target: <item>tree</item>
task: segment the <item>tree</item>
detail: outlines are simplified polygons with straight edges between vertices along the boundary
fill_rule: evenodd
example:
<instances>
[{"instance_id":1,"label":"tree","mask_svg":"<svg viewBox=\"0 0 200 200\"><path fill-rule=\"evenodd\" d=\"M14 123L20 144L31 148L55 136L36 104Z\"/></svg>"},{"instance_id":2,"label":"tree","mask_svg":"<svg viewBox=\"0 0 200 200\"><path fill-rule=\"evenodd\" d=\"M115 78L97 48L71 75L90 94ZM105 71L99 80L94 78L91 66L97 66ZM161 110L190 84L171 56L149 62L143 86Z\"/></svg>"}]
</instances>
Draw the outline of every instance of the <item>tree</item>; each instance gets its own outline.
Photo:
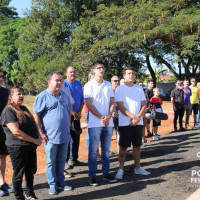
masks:
<instances>
[{"instance_id":1,"label":"tree","mask_svg":"<svg viewBox=\"0 0 200 200\"><path fill-rule=\"evenodd\" d=\"M20 59L18 63L17 63L20 69L20 77L18 77L18 81L25 85L31 90L40 90L44 89L44 84L37 84L47 78L48 74L52 72L52 70L60 70L66 68L66 65L72 63L72 56L68 50L64 52L64 49L69 49L69 44L72 39L72 32L79 22L79 17L83 14L86 9L92 9L95 5L96 1L90 0L65 1L55 0L33 0L32 3L33 3L32 10L28 14L28 24L19 38L18 43L19 53ZM66 58L65 62L61 58Z\"/></svg>"},{"instance_id":2,"label":"tree","mask_svg":"<svg viewBox=\"0 0 200 200\"><path fill-rule=\"evenodd\" d=\"M89 66L95 61L101 59L106 63L106 78L108 79L114 74L120 74L124 66L129 65L133 66L136 72L136 80L143 78L142 75L148 68L155 82L156 82L156 77L151 61L153 60L157 66L165 65L176 78L181 78L195 74L199 67L199 39L200 25L199 6L198 1L184 0L137 0L133 1L129 0L124 1L114 0L107 1L101 0L92 0L88 1L84 0L67 1L61 0L33 0L33 7L31 11L28 15L28 24L20 36L18 41L19 53L20 58L16 65L20 71L18 80L32 90L36 89L40 90L43 86L41 83L51 70L64 69L68 63L78 68L78 78L84 82L90 69ZM180 69L177 72L176 68Z\"/></svg>"},{"instance_id":3,"label":"tree","mask_svg":"<svg viewBox=\"0 0 200 200\"><path fill-rule=\"evenodd\" d=\"M18 14L15 10L16 10L16 9L12 7L8 7L9 4L11 0L0 0L0 28L3 25L5 25L9 23L10 19L16 18Z\"/></svg>"},{"instance_id":4,"label":"tree","mask_svg":"<svg viewBox=\"0 0 200 200\"><path fill-rule=\"evenodd\" d=\"M133 54L143 55L142 63L145 57L146 59L146 64L154 80L156 80L155 74L150 62L150 56L157 65L164 65L178 78L182 78L185 76L191 76L191 65L199 53L199 26L200 22L199 9L199 4L195 1L176 0L164 1L166 0L158 1L152 0L148 1L144 0L139 0L137 1L125 2L123 6L112 5L108 7L102 4L98 6L97 11L93 12L87 12L88 18L84 17L81 22L81 25L75 29L75 36L72 38L76 39L75 45L77 46L76 51L77 54L81 54L86 51L109 54L109 53L114 54L116 49L125 49L125 51ZM181 69L185 69L185 74L180 70L176 72L176 64ZM197 66L193 65L193 73L197 71Z\"/></svg>"},{"instance_id":5,"label":"tree","mask_svg":"<svg viewBox=\"0 0 200 200\"><path fill-rule=\"evenodd\" d=\"M7 76L8 84L10 85L17 84L17 80L16 76L17 76L19 72L18 67L14 63L18 60L19 60L18 50L15 43L18 38L20 33L22 32L24 27L25 27L27 22L26 19L21 18L18 18L14 19L10 19L10 23L6 25L0 27L0 67L3 69L7 72Z\"/></svg>"}]
</instances>

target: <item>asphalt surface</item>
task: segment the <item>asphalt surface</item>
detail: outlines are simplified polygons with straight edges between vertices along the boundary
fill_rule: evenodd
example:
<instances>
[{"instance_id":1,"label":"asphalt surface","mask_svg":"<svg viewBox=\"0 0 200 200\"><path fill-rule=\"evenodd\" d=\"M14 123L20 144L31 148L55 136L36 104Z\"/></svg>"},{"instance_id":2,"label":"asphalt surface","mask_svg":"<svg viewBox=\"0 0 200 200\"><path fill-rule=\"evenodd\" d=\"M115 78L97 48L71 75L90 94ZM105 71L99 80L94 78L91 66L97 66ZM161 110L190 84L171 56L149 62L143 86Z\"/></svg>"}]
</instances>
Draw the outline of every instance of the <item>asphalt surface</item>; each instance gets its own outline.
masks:
<instances>
[{"instance_id":1,"label":"asphalt surface","mask_svg":"<svg viewBox=\"0 0 200 200\"><path fill-rule=\"evenodd\" d=\"M102 181L101 164L99 161L98 168L97 179L99 186L95 187L89 186L88 179L88 172L87 161L83 161L80 166L76 166L68 171L73 174L73 177L66 179L66 183L74 187L74 191L61 191L56 195L49 195L46 174L42 174L35 176L35 192L39 199L47 200L49 199L66 200L88 200L95 199L130 200L182 200L186 199L194 192L200 188L200 129L171 133L162 137L162 139L158 141L152 141L146 144L141 150L141 166L151 172L151 175L147 176L135 175L133 171L134 169L134 163L132 159L132 148L128 149L126 162L125 163L125 171L124 178L116 183L110 184L103 180ZM110 154L110 173L114 176L118 169L118 157L116 153ZM14 195L12 194L0 198L3 200L14 199Z\"/></svg>"}]
</instances>

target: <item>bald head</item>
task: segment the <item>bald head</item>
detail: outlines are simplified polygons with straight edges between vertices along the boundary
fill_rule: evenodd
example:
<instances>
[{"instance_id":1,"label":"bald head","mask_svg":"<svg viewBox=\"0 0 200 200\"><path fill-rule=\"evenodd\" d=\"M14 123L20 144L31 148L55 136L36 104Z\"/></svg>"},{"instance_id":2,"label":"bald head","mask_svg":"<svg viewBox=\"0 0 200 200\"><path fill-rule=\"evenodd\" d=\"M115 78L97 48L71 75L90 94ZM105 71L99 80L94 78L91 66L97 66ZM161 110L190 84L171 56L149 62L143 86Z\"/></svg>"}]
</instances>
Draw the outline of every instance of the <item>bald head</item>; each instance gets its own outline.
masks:
<instances>
[{"instance_id":1,"label":"bald head","mask_svg":"<svg viewBox=\"0 0 200 200\"><path fill-rule=\"evenodd\" d=\"M72 83L75 81L76 77L76 69L72 66L70 66L66 68L66 78L67 76L66 80L69 82L73 82Z\"/></svg>"},{"instance_id":2,"label":"bald head","mask_svg":"<svg viewBox=\"0 0 200 200\"><path fill-rule=\"evenodd\" d=\"M111 79L112 86L113 90L117 90L116 89L119 85L120 81L118 76L114 75Z\"/></svg>"}]
</instances>

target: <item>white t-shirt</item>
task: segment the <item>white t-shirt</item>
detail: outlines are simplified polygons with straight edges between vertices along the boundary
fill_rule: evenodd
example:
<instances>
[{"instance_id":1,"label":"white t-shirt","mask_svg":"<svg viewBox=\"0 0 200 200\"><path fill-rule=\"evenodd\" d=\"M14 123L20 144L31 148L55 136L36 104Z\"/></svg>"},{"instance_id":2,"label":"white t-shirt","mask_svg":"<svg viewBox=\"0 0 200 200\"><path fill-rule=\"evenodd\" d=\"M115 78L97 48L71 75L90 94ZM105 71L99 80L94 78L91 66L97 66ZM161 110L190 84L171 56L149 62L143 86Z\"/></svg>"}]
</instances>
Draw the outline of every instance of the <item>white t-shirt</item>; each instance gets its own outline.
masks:
<instances>
[{"instance_id":1,"label":"white t-shirt","mask_svg":"<svg viewBox=\"0 0 200 200\"><path fill-rule=\"evenodd\" d=\"M95 81L97 80L93 79L85 84L84 89L84 97L85 99L90 98L92 98L92 103L93 105L102 116L106 116L109 114L110 108L110 98L115 96L114 95L114 94L111 83L107 81L103 80L103 83L101 84ZM100 118L97 117L89 111L89 116L88 125L87 123L88 128L99 127L103 127L103 126L100 121ZM109 122L109 127L113 127L113 123L112 116Z\"/></svg>"},{"instance_id":2,"label":"white t-shirt","mask_svg":"<svg viewBox=\"0 0 200 200\"><path fill-rule=\"evenodd\" d=\"M123 102L123 106L129 111L133 114L136 115L140 112L141 108L141 101L142 101L146 100L144 92L141 86L135 84L131 87L127 86L125 84L118 87L115 93L115 102ZM119 111L119 126L128 126L130 123L130 118ZM137 125L143 125L143 120L142 117L140 121Z\"/></svg>"}]
</instances>

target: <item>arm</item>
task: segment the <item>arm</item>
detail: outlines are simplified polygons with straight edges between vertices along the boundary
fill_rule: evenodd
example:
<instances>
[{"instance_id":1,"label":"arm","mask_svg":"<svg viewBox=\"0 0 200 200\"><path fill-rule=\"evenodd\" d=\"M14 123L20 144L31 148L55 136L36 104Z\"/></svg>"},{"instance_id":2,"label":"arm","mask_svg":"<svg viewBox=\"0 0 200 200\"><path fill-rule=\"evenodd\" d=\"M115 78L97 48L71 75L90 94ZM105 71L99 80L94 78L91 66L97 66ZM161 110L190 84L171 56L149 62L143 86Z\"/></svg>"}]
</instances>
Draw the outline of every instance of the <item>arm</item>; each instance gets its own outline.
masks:
<instances>
[{"instance_id":1,"label":"arm","mask_svg":"<svg viewBox=\"0 0 200 200\"><path fill-rule=\"evenodd\" d=\"M140 121L141 117L139 114L141 114L146 111L144 110L143 109L143 105L142 108L138 114L139 115L134 115L128 110L124 107L123 102L116 102L117 104L117 106L121 113L129 117L130 119L131 117L131 121L130 125L133 126L135 125ZM146 101L145 103L145 110L146 108Z\"/></svg>"},{"instance_id":2,"label":"arm","mask_svg":"<svg viewBox=\"0 0 200 200\"><path fill-rule=\"evenodd\" d=\"M35 120L38 130L39 133L42 138L43 141L46 146L47 143L47 138L45 134L43 132L41 126L41 122L39 116L41 115L39 113L37 114L33 114Z\"/></svg>"},{"instance_id":3,"label":"arm","mask_svg":"<svg viewBox=\"0 0 200 200\"><path fill-rule=\"evenodd\" d=\"M92 111L92 114L101 119L102 116L93 105L92 102L92 98L86 98L85 101L87 106L90 111L91 113Z\"/></svg>"},{"instance_id":4,"label":"arm","mask_svg":"<svg viewBox=\"0 0 200 200\"><path fill-rule=\"evenodd\" d=\"M141 109L139 113L136 115L139 116L140 118L145 114L147 105L146 106L146 101L144 100L145 101L141 101Z\"/></svg>"},{"instance_id":5,"label":"arm","mask_svg":"<svg viewBox=\"0 0 200 200\"><path fill-rule=\"evenodd\" d=\"M81 100L81 104L80 104L78 112L73 112L72 115L73 115L75 120L80 120L81 118L81 114L84 104L84 100L82 86L80 81L79 84L80 82L79 89L81 93L81 98L80 96Z\"/></svg>"},{"instance_id":6,"label":"arm","mask_svg":"<svg viewBox=\"0 0 200 200\"><path fill-rule=\"evenodd\" d=\"M174 102L174 97L171 97L171 104L172 102L174 113L176 110L176 108Z\"/></svg>"},{"instance_id":7,"label":"arm","mask_svg":"<svg viewBox=\"0 0 200 200\"><path fill-rule=\"evenodd\" d=\"M146 110L147 106L146 105L146 101L144 100L145 101L141 101L141 107L140 111L136 116L140 118L138 119L132 119L131 124L129 125L133 126L137 125L141 119L141 118L144 114Z\"/></svg>"},{"instance_id":8,"label":"arm","mask_svg":"<svg viewBox=\"0 0 200 200\"><path fill-rule=\"evenodd\" d=\"M188 91L182 87L179 88L182 89L185 94L188 94Z\"/></svg>"},{"instance_id":9,"label":"arm","mask_svg":"<svg viewBox=\"0 0 200 200\"><path fill-rule=\"evenodd\" d=\"M183 88L184 93L187 94L188 94L188 91L187 90Z\"/></svg>"},{"instance_id":10,"label":"arm","mask_svg":"<svg viewBox=\"0 0 200 200\"><path fill-rule=\"evenodd\" d=\"M79 110L78 113L73 110L73 105L72 108L72 115L74 116L74 120L80 120L81 118L81 114L83 107L84 104L80 104Z\"/></svg>"},{"instance_id":11,"label":"arm","mask_svg":"<svg viewBox=\"0 0 200 200\"><path fill-rule=\"evenodd\" d=\"M33 143L38 146L41 145L42 142L41 139L36 139L28 135L19 129L19 124L16 122L10 122L5 124L12 133L18 138L25 141Z\"/></svg>"},{"instance_id":12,"label":"arm","mask_svg":"<svg viewBox=\"0 0 200 200\"><path fill-rule=\"evenodd\" d=\"M102 116L101 118L101 122L104 126L108 126L109 125L109 121L112 116L113 110L114 112L115 105L115 101L114 97L111 97L110 100L109 110L109 114L106 116Z\"/></svg>"}]
</instances>

